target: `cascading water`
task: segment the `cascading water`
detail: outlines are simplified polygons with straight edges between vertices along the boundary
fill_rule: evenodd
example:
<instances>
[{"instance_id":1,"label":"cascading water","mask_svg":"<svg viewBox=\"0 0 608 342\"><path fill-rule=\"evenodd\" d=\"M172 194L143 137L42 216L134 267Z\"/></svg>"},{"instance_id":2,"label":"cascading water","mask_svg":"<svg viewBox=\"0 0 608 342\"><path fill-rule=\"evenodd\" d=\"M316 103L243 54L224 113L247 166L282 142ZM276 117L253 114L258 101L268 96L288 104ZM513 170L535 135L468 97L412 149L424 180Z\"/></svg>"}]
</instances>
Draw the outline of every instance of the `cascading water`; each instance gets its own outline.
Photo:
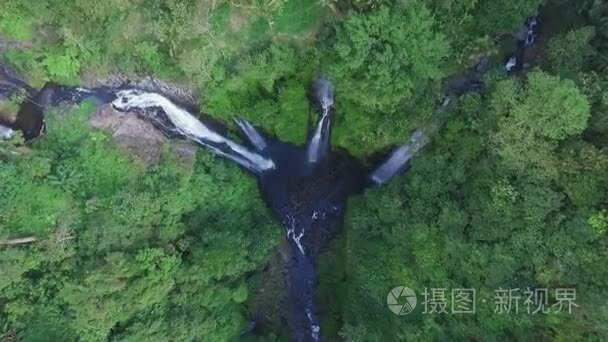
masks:
<instances>
[{"instance_id":1,"label":"cascading water","mask_svg":"<svg viewBox=\"0 0 608 342\"><path fill-rule=\"evenodd\" d=\"M370 173L369 179L375 184L380 185L386 183L405 168L410 160L418 151L421 148L428 142L428 139L422 130L416 130L410 139L410 143L400 146L393 150L387 160Z\"/></svg>"},{"instance_id":2,"label":"cascading water","mask_svg":"<svg viewBox=\"0 0 608 342\"><path fill-rule=\"evenodd\" d=\"M263 151L267 146L265 140L262 136L253 126L253 125L244 119L238 117L235 121L243 133L251 143L257 151Z\"/></svg>"},{"instance_id":3,"label":"cascading water","mask_svg":"<svg viewBox=\"0 0 608 342\"><path fill-rule=\"evenodd\" d=\"M331 83L326 80L318 79L313 86L314 94L321 109L321 117L317 126L309 141L307 149L308 162L313 165L324 159L330 149L331 126L330 113L334 103L333 90Z\"/></svg>"},{"instance_id":4,"label":"cascading water","mask_svg":"<svg viewBox=\"0 0 608 342\"><path fill-rule=\"evenodd\" d=\"M11 128L0 125L0 139L9 139L14 135L14 131Z\"/></svg>"},{"instance_id":5,"label":"cascading water","mask_svg":"<svg viewBox=\"0 0 608 342\"><path fill-rule=\"evenodd\" d=\"M524 24L516 36L517 40L516 44L517 46L515 52L509 56L504 66L505 70L509 72L522 69L524 65L525 50L536 43L538 35L540 14L538 9L534 14L527 18Z\"/></svg>"},{"instance_id":6,"label":"cascading water","mask_svg":"<svg viewBox=\"0 0 608 342\"><path fill-rule=\"evenodd\" d=\"M166 98L159 94L140 91L138 90L121 90L116 94L117 98L111 103L115 108L122 111L139 110L146 114L148 109L160 108L166 117L175 128L176 132L197 143L212 150L217 154L233 161L250 171L258 174L275 168L273 161L258 154L213 131L192 115L183 109L177 106ZM157 115L148 115L151 120L155 120L161 124L165 124L163 119Z\"/></svg>"},{"instance_id":7,"label":"cascading water","mask_svg":"<svg viewBox=\"0 0 608 342\"><path fill-rule=\"evenodd\" d=\"M219 155L236 163L257 176L260 188L267 202L281 221L292 250L288 263L289 308L289 321L294 341L321 341L320 327L315 300L316 276L314 261L320 250L338 233L341 226L348 196L360 192L368 182L368 171L356 160L345 153L332 152L330 144L332 119L333 89L330 81L320 80L314 84L314 94L319 110L320 120L310 133L306 146L295 146L267 138L250 123L243 119L235 120L244 138L254 149L250 149L217 132L196 117L161 94L134 89L121 89L115 90L104 88L87 89L52 85L45 86L30 104L40 113L47 107L66 103L78 103L87 98L93 98L102 103L110 103L117 111L134 112L153 123L167 134L189 139ZM378 171L383 183L394 176L409 160L418 148L408 146L408 154L393 154L379 169L388 171Z\"/></svg>"},{"instance_id":8,"label":"cascading water","mask_svg":"<svg viewBox=\"0 0 608 342\"><path fill-rule=\"evenodd\" d=\"M315 302L316 276L314 261L319 252L340 230L348 196L363 190L370 178L378 184L384 183L401 171L418 149L418 138L412 138L412 144L395 152L371 174L356 160L343 152L331 152L331 141L332 110L334 105L333 88L330 82L321 79L314 84L314 99L319 109L319 120L315 128L310 131L306 146L296 146L266 137L250 123L243 119L235 120L243 136L252 149L234 141L215 131L208 125L161 94L134 89L116 89L100 88L90 89L60 86L51 84L46 86L30 101L25 104L35 113L41 115L45 108L66 103L78 103L90 97L101 103L111 103L116 110L135 113L153 123L167 134L188 139L237 164L256 175L261 190L268 204L279 218L291 247L288 265L289 311L289 321L294 341L321 341L319 318ZM40 132L43 120L31 130L32 134ZM8 134L10 129L0 131L0 134Z\"/></svg>"},{"instance_id":9,"label":"cascading water","mask_svg":"<svg viewBox=\"0 0 608 342\"><path fill-rule=\"evenodd\" d=\"M317 193L313 190L308 194L310 198L302 199L293 193L309 187L298 182L302 180L313 182L329 170L317 167L318 163L328 158L330 150L331 116L330 112L333 105L333 89L328 81L319 81L317 95L321 110L321 117L306 147L302 149L278 141L266 139L252 124L243 119L237 119L236 123L245 138L256 151L250 150L216 132L195 117L160 94L133 90L121 90L116 92L116 97L111 104L119 111L135 111L144 117L155 122L167 132L185 137L209 149L219 155L237 163L258 176L260 185L270 206L274 208L285 229L286 237L293 247L293 253L289 267L289 282L292 301L290 323L296 341L320 341L320 328L314 296L316 284L316 277L314 269L314 260L316 253L327 241L327 225L338 225L343 213L336 208L344 207L343 203L352 189L351 184L362 183L357 181L345 182L342 187L337 184L335 194Z\"/></svg>"},{"instance_id":10,"label":"cascading water","mask_svg":"<svg viewBox=\"0 0 608 342\"><path fill-rule=\"evenodd\" d=\"M289 316L288 320L294 341L321 341L320 326L315 301L316 275L314 267L314 261L319 252L340 230L348 197L363 190L365 186L384 184L407 168L413 156L427 143L428 139L422 130L415 131L407 144L395 148L382 163L370 171L347 153L331 151L332 110L335 103L332 84L325 80L317 80L312 87L314 100L319 109L319 120L314 130L310 130L306 146L295 146L266 137L251 124L243 119L237 119L236 123L253 151L215 131L187 111L160 94L134 89L129 90L104 88L86 89L49 84L37 93L5 66L0 63L0 95L9 95L20 89L27 94L27 101L22 105L19 116L26 112L32 120L20 118L11 128L0 126L0 138L12 134L12 129L20 129L28 140L39 135L44 126L42 112L46 107L55 106L62 102L76 103L92 96L102 103L112 103L117 110L135 112L159 126L165 133L189 139L219 155L233 161L256 175L260 189L266 201L284 227L287 240L291 247L288 264ZM470 91L477 91L483 86L482 77L488 65L487 58L485 63L480 62L464 79L455 79L451 93L458 96ZM538 25L538 13L526 20L525 31L518 40L518 50L507 67L514 70L523 62L520 56L525 48L536 41ZM448 107L452 99L447 95L440 107Z\"/></svg>"}]
</instances>

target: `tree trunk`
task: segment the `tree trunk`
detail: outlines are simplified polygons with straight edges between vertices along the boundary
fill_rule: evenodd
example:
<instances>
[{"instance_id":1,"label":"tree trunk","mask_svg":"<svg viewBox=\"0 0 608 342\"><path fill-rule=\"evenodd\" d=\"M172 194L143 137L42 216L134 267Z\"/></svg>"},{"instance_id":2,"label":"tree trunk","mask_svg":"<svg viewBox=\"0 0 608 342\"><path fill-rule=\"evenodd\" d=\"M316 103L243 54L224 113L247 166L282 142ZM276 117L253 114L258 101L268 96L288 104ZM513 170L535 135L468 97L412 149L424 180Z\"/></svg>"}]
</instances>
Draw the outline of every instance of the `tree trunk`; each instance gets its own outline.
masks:
<instances>
[{"instance_id":1,"label":"tree trunk","mask_svg":"<svg viewBox=\"0 0 608 342\"><path fill-rule=\"evenodd\" d=\"M31 236L29 237L19 238L7 240L0 240L0 246L10 246L23 244L35 242L37 241L37 237Z\"/></svg>"}]
</instances>

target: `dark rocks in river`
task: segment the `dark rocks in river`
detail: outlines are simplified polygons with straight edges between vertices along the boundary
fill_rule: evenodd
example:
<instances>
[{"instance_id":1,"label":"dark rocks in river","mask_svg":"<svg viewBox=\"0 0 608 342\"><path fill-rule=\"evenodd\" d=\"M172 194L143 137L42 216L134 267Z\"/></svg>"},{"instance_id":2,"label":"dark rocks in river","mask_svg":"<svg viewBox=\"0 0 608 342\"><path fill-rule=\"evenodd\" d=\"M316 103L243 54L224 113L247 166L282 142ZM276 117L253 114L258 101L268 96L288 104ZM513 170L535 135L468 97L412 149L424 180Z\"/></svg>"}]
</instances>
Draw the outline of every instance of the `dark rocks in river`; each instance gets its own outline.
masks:
<instances>
[{"instance_id":1,"label":"dark rocks in river","mask_svg":"<svg viewBox=\"0 0 608 342\"><path fill-rule=\"evenodd\" d=\"M484 87L483 77L490 67L489 56L484 56L479 59L477 63L464 74L456 75L449 77L446 82L447 93L457 96L461 96L467 93L478 91Z\"/></svg>"},{"instance_id":2,"label":"dark rocks in river","mask_svg":"<svg viewBox=\"0 0 608 342\"><path fill-rule=\"evenodd\" d=\"M262 328L280 320L289 326L293 341L311 341L320 340L320 327L316 303L316 288L318 280L316 270L316 258L341 231L348 197L362 191L367 184L367 168L344 150L333 151L316 169L308 169L304 148L290 145L284 146L275 146L276 142L270 142L270 147L281 149L283 158L276 158L278 170L259 177L260 189L266 201L287 231L286 239L281 243L280 253L272 257L263 273L264 285L259 295L253 316ZM300 240L304 253L300 249L294 238L298 237L303 233ZM287 290L287 294L281 293L280 290Z\"/></svg>"},{"instance_id":3,"label":"dark rocks in river","mask_svg":"<svg viewBox=\"0 0 608 342\"><path fill-rule=\"evenodd\" d=\"M16 73L4 62L0 61L0 100L8 100L14 95L20 92L23 92L23 95L27 95L31 96L35 93L34 89L29 86L24 79L23 79Z\"/></svg>"},{"instance_id":4,"label":"dark rocks in river","mask_svg":"<svg viewBox=\"0 0 608 342\"><path fill-rule=\"evenodd\" d=\"M316 257L341 230L348 197L362 191L370 182L369 170L345 151L332 150L330 141L333 112L333 88L328 81L316 81L312 91L320 118L313 129L309 128L309 136L304 146L295 146L264 135L248 122L241 120L240 125L246 145L233 140L225 134L226 126L208 118L198 118L187 111L187 108L160 94L136 89L114 89L103 87L90 89L48 84L36 94L33 101L25 101L20 112L24 118L40 118L39 123L43 123L44 108L66 105L71 106L88 98L95 98L103 106L90 121L92 126L109 132L114 140L148 165L158 162L161 147L167 142L168 136L192 141L239 165L255 175L264 198L284 228L289 248L286 254L287 320L290 326L293 339L297 341L320 341L320 326L315 297L317 282L315 267ZM395 176L419 149L408 145L397 148L408 153L391 153L389 170L383 173L382 184ZM182 144L175 150L187 158L194 154L193 148ZM24 130L30 138L36 136L39 128Z\"/></svg>"},{"instance_id":5,"label":"dark rocks in river","mask_svg":"<svg viewBox=\"0 0 608 342\"><path fill-rule=\"evenodd\" d=\"M39 97L36 96L32 99L24 102L19 111L16 120L13 125L14 128L22 131L25 140L30 140L35 138L43 132L45 127L44 118L44 110L38 103Z\"/></svg>"}]
</instances>

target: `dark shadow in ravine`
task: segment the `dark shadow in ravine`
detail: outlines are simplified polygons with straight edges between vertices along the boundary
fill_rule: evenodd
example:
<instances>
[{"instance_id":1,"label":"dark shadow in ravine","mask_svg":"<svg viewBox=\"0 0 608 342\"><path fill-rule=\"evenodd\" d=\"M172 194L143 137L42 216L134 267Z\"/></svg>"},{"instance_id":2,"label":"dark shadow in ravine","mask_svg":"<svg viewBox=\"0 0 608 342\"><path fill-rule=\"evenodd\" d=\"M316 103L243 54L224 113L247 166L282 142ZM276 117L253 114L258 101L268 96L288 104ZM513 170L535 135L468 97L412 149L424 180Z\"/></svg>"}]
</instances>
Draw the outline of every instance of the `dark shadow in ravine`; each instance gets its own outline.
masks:
<instances>
[{"instance_id":1,"label":"dark shadow in ravine","mask_svg":"<svg viewBox=\"0 0 608 342\"><path fill-rule=\"evenodd\" d=\"M306 129L308 133L306 144L297 146L266 135L263 131L243 119L236 120L242 142L227 137L230 125L195 112L195 106L177 101L168 94L148 89L98 87L90 89L64 86L50 83L37 92L0 62L0 95L5 98L19 91L25 95L16 121L5 125L22 131L28 141L44 132L44 111L51 107L77 104L88 98L103 104L111 103L115 110L132 113L150 122L169 137L189 140L236 164L257 178L260 191L264 199L284 228L285 236L283 259L286 269L286 318L294 341L321 341L320 326L315 297L317 282L315 260L318 255L341 230L348 198L363 191L367 188L381 185L407 170L412 159L428 141L427 132L416 130L404 144L373 154L375 163L371 167L340 149L332 149L331 138L333 118L336 113L334 106L334 88L328 80L318 79L311 85L309 94L311 105L319 116ZM484 57L467 73L452 77L447 82L447 95L439 109L439 113L450 104L450 96L458 96L484 88L483 77L489 68L488 59ZM518 43L518 54L533 42L536 26L536 17L527 20L526 41ZM257 325L253 322L246 331L254 330Z\"/></svg>"}]
</instances>

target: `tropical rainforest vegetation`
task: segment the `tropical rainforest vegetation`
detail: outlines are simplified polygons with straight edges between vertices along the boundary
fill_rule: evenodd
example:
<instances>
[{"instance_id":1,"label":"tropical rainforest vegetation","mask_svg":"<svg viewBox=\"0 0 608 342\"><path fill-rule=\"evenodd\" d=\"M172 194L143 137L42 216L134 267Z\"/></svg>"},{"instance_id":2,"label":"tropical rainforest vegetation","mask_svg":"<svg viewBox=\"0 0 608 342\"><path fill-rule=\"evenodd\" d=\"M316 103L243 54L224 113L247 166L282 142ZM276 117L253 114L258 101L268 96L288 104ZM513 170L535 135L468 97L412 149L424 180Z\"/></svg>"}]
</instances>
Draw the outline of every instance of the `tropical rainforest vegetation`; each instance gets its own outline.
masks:
<instances>
[{"instance_id":1,"label":"tropical rainforest vegetation","mask_svg":"<svg viewBox=\"0 0 608 342\"><path fill-rule=\"evenodd\" d=\"M4 58L37 87L49 81L76 85L84 78L103 78L112 73L149 74L194 88L200 96L200 110L225 121L240 115L285 141L303 143L308 116L307 87L319 73L333 81L337 90L334 144L363 159L406 140L412 131L431 122L445 92L445 78L471 68L483 55L491 56L493 66L486 76L483 90L454 99L441 126L407 173L385 187L370 190L352 199L341 236L319 257L319 303L326 341L608 340L608 3L594 0L112 0L3 0L0 6L0 49ZM115 144L107 134L90 128L87 121L96 108L88 102L70 112L49 115L47 134L25 144L17 138L0 142L0 337L8 341L170 341L285 340L279 328L253 336L239 336L247 328L251 304L260 285L259 273L277 249L283 234L258 194L254 179L201 149L192 168L184 167L167 147L157 165L147 167ZM502 314L495 311L495 290L500 289L548 288L548 303L555 303L555 288L576 288L576 305L573 311L526 314L522 302L519 313ZM476 289L476 314L438 314L421 312L424 288ZM538 41L529 51L523 71L508 75L503 68L505 53L514 50L513 35L540 5L543 22ZM405 317L393 314L385 304L390 289L403 284L417 291L419 307ZM11 244L19 237L34 237L29 243Z\"/></svg>"}]
</instances>

